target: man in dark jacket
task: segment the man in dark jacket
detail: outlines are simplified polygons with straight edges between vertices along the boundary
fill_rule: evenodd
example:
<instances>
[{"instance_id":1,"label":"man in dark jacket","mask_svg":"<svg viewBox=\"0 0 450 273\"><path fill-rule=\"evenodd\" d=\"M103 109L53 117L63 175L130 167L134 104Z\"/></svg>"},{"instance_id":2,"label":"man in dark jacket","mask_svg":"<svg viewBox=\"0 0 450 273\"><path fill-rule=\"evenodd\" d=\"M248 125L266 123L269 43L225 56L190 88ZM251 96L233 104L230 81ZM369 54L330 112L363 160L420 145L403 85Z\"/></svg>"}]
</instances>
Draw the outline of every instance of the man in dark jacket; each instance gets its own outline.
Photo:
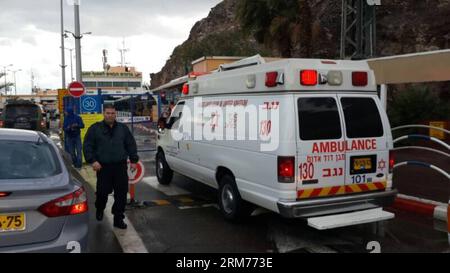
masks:
<instances>
[{"instance_id":1,"label":"man in dark jacket","mask_svg":"<svg viewBox=\"0 0 450 273\"><path fill-rule=\"evenodd\" d=\"M82 156L81 154L82 150L82 146L80 133L81 133L80 129L83 129L85 126L82 120L79 116L74 113L73 109L68 109L67 114L64 120L63 128L65 133L65 142L67 150L66 150L71 156L73 165L78 169L82 167Z\"/></svg>"},{"instance_id":2,"label":"man in dark jacket","mask_svg":"<svg viewBox=\"0 0 450 273\"><path fill-rule=\"evenodd\" d=\"M126 229L127 225L123 222L125 208L127 200L128 184L127 163L128 157L130 161L132 169L136 169L136 164L139 160L137 153L137 148L135 139L126 125L116 121L116 111L113 105L104 105L104 121L96 123L89 128L84 140L84 154L86 162L90 163L97 173L96 210L97 208L96 217L99 222L103 219L103 212L106 206L108 199L108 195L114 191L114 203L112 209L112 213L114 216L114 226L121 229Z\"/></svg>"}]
</instances>

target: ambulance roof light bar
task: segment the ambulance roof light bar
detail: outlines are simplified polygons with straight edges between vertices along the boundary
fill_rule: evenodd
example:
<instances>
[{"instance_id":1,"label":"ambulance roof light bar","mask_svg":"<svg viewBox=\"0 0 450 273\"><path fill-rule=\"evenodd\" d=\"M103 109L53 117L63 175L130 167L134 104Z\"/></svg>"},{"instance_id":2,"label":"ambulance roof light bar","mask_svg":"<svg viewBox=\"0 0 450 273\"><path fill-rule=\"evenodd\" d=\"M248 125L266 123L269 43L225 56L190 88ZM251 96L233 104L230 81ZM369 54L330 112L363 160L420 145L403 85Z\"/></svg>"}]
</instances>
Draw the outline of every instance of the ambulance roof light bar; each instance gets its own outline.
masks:
<instances>
[{"instance_id":1,"label":"ambulance roof light bar","mask_svg":"<svg viewBox=\"0 0 450 273\"><path fill-rule=\"evenodd\" d=\"M218 72L226 71L247 67L266 63L265 59L258 54L254 56L247 58L231 63L227 64L223 64L219 66Z\"/></svg>"}]
</instances>

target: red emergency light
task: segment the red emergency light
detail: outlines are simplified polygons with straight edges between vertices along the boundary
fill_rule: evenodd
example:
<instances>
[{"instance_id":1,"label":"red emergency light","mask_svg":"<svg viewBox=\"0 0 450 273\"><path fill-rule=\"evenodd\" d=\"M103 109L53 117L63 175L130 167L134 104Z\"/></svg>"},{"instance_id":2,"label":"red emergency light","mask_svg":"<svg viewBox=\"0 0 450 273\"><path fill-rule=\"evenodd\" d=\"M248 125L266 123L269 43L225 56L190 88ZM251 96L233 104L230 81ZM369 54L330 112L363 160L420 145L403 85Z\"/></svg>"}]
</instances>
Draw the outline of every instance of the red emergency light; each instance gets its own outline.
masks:
<instances>
[{"instance_id":1,"label":"red emergency light","mask_svg":"<svg viewBox=\"0 0 450 273\"><path fill-rule=\"evenodd\" d=\"M316 70L301 70L300 73L300 81L301 85L308 86L312 86L317 85L318 79L318 74Z\"/></svg>"},{"instance_id":2,"label":"red emergency light","mask_svg":"<svg viewBox=\"0 0 450 273\"><path fill-rule=\"evenodd\" d=\"M266 87L276 87L277 85L278 72L274 71L276 72L267 72L266 75L266 79L265 83Z\"/></svg>"},{"instance_id":3,"label":"red emergency light","mask_svg":"<svg viewBox=\"0 0 450 273\"><path fill-rule=\"evenodd\" d=\"M367 86L368 84L368 73L366 72L352 72L352 80L353 86Z\"/></svg>"},{"instance_id":4,"label":"red emergency light","mask_svg":"<svg viewBox=\"0 0 450 273\"><path fill-rule=\"evenodd\" d=\"M182 90L182 94L187 95L189 94L189 85L188 84L184 84Z\"/></svg>"}]
</instances>

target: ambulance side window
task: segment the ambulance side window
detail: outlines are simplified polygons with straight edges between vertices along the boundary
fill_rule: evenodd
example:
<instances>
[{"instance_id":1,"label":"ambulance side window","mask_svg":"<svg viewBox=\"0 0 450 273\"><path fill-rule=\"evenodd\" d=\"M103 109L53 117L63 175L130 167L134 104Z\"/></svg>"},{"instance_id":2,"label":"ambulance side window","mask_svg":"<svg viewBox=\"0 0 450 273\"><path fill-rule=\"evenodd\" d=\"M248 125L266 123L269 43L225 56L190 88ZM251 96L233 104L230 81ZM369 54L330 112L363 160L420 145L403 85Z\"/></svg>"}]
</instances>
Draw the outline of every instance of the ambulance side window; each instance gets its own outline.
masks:
<instances>
[{"instance_id":1,"label":"ambulance side window","mask_svg":"<svg viewBox=\"0 0 450 273\"><path fill-rule=\"evenodd\" d=\"M336 139L340 139L342 136L341 124L337 104L335 99L330 97L322 97L318 98L298 98L298 110L300 134L300 138L303 140L315 140Z\"/></svg>"},{"instance_id":2,"label":"ambulance side window","mask_svg":"<svg viewBox=\"0 0 450 273\"><path fill-rule=\"evenodd\" d=\"M183 106L184 108L185 103L186 102L182 101L175 106L168 121L167 126L168 129L177 129L173 127L175 123L175 127L177 126L176 122L180 120L182 116Z\"/></svg>"},{"instance_id":3,"label":"ambulance side window","mask_svg":"<svg viewBox=\"0 0 450 273\"><path fill-rule=\"evenodd\" d=\"M361 98L350 97L346 98L341 98L341 102L345 118L347 138L360 138L379 137L383 136L383 127L379 111L374 100L371 98Z\"/></svg>"}]
</instances>

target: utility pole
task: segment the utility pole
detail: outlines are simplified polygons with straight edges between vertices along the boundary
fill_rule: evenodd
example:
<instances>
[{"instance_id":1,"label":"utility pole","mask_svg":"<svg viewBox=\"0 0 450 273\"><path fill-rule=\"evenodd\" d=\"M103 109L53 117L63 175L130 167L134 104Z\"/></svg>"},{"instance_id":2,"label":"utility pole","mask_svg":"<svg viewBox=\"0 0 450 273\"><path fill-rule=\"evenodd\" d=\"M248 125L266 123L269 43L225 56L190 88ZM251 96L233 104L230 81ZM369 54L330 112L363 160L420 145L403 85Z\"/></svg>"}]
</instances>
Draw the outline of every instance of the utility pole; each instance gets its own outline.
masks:
<instances>
[{"instance_id":1,"label":"utility pole","mask_svg":"<svg viewBox=\"0 0 450 273\"><path fill-rule=\"evenodd\" d=\"M342 0L341 33L340 58L343 59L361 59L373 57L376 55L375 48L376 50L376 6L381 6L381 0Z\"/></svg>"},{"instance_id":2,"label":"utility pole","mask_svg":"<svg viewBox=\"0 0 450 273\"><path fill-rule=\"evenodd\" d=\"M83 81L82 80L82 72L81 51L81 40L82 36L80 34L80 28L79 7L79 2L80 1L76 0L74 2L74 8L75 28L75 35L74 33L75 43L76 63L76 80L79 82Z\"/></svg>"},{"instance_id":3,"label":"utility pole","mask_svg":"<svg viewBox=\"0 0 450 273\"><path fill-rule=\"evenodd\" d=\"M32 68L31 70L31 94L32 94L36 93L35 82L35 76Z\"/></svg>"},{"instance_id":4,"label":"utility pole","mask_svg":"<svg viewBox=\"0 0 450 273\"><path fill-rule=\"evenodd\" d=\"M93 34L90 32L88 32L80 34L80 28L79 7L79 0L74 0L74 7L75 29L75 33L71 32L72 31L65 30L66 33L71 33L73 36L75 40L75 47L76 69L76 80L79 82L83 81L82 80L82 71L81 50L81 38L83 38L83 35L88 34Z\"/></svg>"},{"instance_id":5,"label":"utility pole","mask_svg":"<svg viewBox=\"0 0 450 273\"><path fill-rule=\"evenodd\" d=\"M67 36L64 32L64 25L63 6L63 0L60 0L60 4L61 20L61 58L62 78L62 89L66 88L66 78L65 67L66 69L65 61L64 40Z\"/></svg>"},{"instance_id":6,"label":"utility pole","mask_svg":"<svg viewBox=\"0 0 450 273\"><path fill-rule=\"evenodd\" d=\"M71 75L71 81L73 82L75 80L73 74L73 52L74 48L66 48L64 49L69 50L70 54L70 59Z\"/></svg>"},{"instance_id":7,"label":"utility pole","mask_svg":"<svg viewBox=\"0 0 450 273\"><path fill-rule=\"evenodd\" d=\"M13 73L14 85L14 89L15 95L17 95L16 80L16 73L22 71L22 69L17 69L19 70L10 70L12 71L9 71Z\"/></svg>"}]
</instances>

